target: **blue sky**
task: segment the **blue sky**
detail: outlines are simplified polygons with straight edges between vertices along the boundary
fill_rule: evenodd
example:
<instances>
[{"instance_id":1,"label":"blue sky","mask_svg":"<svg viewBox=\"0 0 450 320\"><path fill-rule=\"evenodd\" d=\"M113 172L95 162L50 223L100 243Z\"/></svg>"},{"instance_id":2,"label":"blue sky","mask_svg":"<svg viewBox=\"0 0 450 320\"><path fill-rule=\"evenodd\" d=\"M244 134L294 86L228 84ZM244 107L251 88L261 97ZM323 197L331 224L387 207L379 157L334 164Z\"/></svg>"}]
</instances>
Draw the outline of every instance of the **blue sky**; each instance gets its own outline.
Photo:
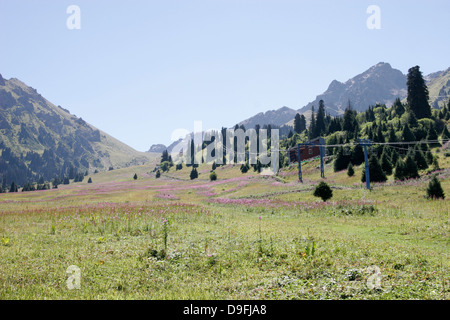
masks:
<instances>
[{"instance_id":1,"label":"blue sky","mask_svg":"<svg viewBox=\"0 0 450 320\"><path fill-rule=\"evenodd\" d=\"M0 73L7 79L14 77L37 89L44 97L138 150L145 151L154 143L170 144L171 132L181 127L193 132L194 120L203 120L203 129L231 126L257 113L286 106L298 110L326 90L331 80L345 81L379 62L387 62L404 73L412 66L419 65L424 75L450 67L449 18L450 0L412 1L347 0L343 1L235 0L168 0L154 1L136 0L128 1L0 0ZM69 16L65 11L69 5L79 5L81 30L69 30L65 24ZM365 23L370 16L366 11L370 4L380 7L381 29L369 29Z\"/></svg>"}]
</instances>

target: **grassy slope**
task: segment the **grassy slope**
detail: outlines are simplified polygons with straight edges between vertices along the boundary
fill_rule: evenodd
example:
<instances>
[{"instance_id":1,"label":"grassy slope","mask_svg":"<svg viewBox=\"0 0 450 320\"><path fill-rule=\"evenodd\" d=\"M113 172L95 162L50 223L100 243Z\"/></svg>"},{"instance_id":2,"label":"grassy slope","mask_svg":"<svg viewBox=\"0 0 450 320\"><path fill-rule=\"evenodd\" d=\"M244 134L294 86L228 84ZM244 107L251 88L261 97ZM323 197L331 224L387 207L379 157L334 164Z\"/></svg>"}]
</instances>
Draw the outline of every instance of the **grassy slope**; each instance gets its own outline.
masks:
<instances>
[{"instance_id":1,"label":"grassy slope","mask_svg":"<svg viewBox=\"0 0 450 320\"><path fill-rule=\"evenodd\" d=\"M100 131L101 137L99 142L91 142L96 153L106 154L109 156L100 157L105 168L112 166L116 168L131 165L138 165L150 161L155 157L151 154L137 151L125 144L104 132ZM20 97L12 90L20 88L26 94L33 99L33 105L36 114L40 112L54 115L58 115L68 123L65 126L66 134L73 134L79 126L76 122L77 117L62 109L56 106L44 98L38 96L37 92L19 80L14 78L7 81L7 85L3 89L12 94L15 99ZM0 137L7 147L22 153L33 151L40 153L45 150L39 143L29 144L20 143L17 135L10 137L6 135L1 135ZM37 128L46 125L34 114L25 114L20 123L27 123L28 127ZM50 131L54 139L58 141L59 137L55 133ZM20 124L12 125L16 130L20 129ZM87 124L93 130L98 130L94 126Z\"/></svg>"},{"instance_id":2,"label":"grassy slope","mask_svg":"<svg viewBox=\"0 0 450 320\"><path fill-rule=\"evenodd\" d=\"M438 99L438 104L440 108L441 108L448 103L448 99L446 99L442 96L450 97L450 70L446 70L448 71L444 71L442 75L430 81L427 85L429 92L430 100L430 104L433 105L434 101Z\"/></svg>"},{"instance_id":3,"label":"grassy slope","mask_svg":"<svg viewBox=\"0 0 450 320\"><path fill-rule=\"evenodd\" d=\"M317 160L306 164L303 169L304 183L299 185L295 166L282 172L278 177L263 177L251 171L243 176L237 166L218 167L218 181L209 182L209 165L199 166L199 179L189 181L189 168L162 174L161 179L155 179L152 164L121 169L92 175L93 184L85 182L61 186L56 190L0 195L0 238L4 239L0 247L0 299L97 299L101 298L138 299L319 299L448 299L450 266L448 258L449 236L450 159L440 153L442 185L447 195L447 200L432 201L425 198L426 179L396 185L390 180L386 185L375 185L373 192L366 191L360 182L361 168L355 168L355 177L348 177L345 172L333 173L331 164L326 166L325 179L334 188L332 201L325 203L312 196L312 189L320 179ZM81 267L81 290L68 290L66 270L71 264ZM370 289L371 270L380 270L380 289ZM163 217L170 220L165 258L160 257L164 246ZM315 243L314 255L307 251ZM139 179L132 180L135 172Z\"/></svg>"}]
</instances>

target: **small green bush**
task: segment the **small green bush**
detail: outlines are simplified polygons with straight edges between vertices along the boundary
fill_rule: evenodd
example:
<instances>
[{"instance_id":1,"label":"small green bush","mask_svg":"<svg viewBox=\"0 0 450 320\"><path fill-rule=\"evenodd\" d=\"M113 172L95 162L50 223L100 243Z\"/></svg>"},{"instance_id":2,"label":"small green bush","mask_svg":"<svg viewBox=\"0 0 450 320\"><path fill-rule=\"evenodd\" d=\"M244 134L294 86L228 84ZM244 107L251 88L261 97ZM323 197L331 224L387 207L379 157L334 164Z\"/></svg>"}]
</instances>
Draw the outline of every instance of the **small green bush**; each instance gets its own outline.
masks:
<instances>
[{"instance_id":1,"label":"small green bush","mask_svg":"<svg viewBox=\"0 0 450 320\"><path fill-rule=\"evenodd\" d=\"M347 169L347 175L350 177L352 177L354 174L355 173L353 167L352 163L350 162Z\"/></svg>"},{"instance_id":2,"label":"small green bush","mask_svg":"<svg viewBox=\"0 0 450 320\"><path fill-rule=\"evenodd\" d=\"M427 198L437 199L440 198L444 199L445 197L445 195L439 180L438 181L437 175L433 175L433 176L429 183L426 192L427 190Z\"/></svg>"},{"instance_id":3,"label":"small green bush","mask_svg":"<svg viewBox=\"0 0 450 320\"><path fill-rule=\"evenodd\" d=\"M323 201L327 201L327 200L332 198L332 191L328 184L322 181L316 186L314 193L312 194L317 197L320 197Z\"/></svg>"}]
</instances>

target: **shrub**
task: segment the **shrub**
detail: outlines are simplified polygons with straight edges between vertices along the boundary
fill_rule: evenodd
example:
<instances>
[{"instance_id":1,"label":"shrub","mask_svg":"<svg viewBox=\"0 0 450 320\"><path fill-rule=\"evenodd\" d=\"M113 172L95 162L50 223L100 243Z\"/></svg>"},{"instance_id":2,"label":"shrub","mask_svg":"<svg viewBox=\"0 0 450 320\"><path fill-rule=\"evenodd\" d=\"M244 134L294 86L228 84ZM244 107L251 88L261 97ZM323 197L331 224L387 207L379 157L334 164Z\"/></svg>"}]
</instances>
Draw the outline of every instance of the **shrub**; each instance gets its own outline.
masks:
<instances>
[{"instance_id":1,"label":"shrub","mask_svg":"<svg viewBox=\"0 0 450 320\"><path fill-rule=\"evenodd\" d=\"M170 167L170 162L168 161L164 161L163 163L162 161L160 167L163 172L169 171Z\"/></svg>"},{"instance_id":2,"label":"shrub","mask_svg":"<svg viewBox=\"0 0 450 320\"><path fill-rule=\"evenodd\" d=\"M354 175L354 171L352 163L350 162L347 169L347 174L350 178L351 177Z\"/></svg>"},{"instance_id":3,"label":"shrub","mask_svg":"<svg viewBox=\"0 0 450 320\"><path fill-rule=\"evenodd\" d=\"M134 180L138 180L136 179L138 178L136 172L133 177Z\"/></svg>"},{"instance_id":4,"label":"shrub","mask_svg":"<svg viewBox=\"0 0 450 320\"><path fill-rule=\"evenodd\" d=\"M390 155L386 152L387 148L385 151L383 151L381 158L381 167L384 172L388 175L391 175L393 171L393 168Z\"/></svg>"},{"instance_id":5,"label":"shrub","mask_svg":"<svg viewBox=\"0 0 450 320\"><path fill-rule=\"evenodd\" d=\"M212 172L211 172L209 177L211 181L213 181L217 180L217 175L214 171Z\"/></svg>"},{"instance_id":6,"label":"shrub","mask_svg":"<svg viewBox=\"0 0 450 320\"><path fill-rule=\"evenodd\" d=\"M312 194L317 197L320 197L323 201L327 201L327 200L332 198L332 191L328 184L322 181L316 186L314 193Z\"/></svg>"},{"instance_id":7,"label":"shrub","mask_svg":"<svg viewBox=\"0 0 450 320\"><path fill-rule=\"evenodd\" d=\"M333 167L335 173L336 172L346 169L350 161L350 156L346 155L344 155L344 152L342 147L340 147L337 152Z\"/></svg>"},{"instance_id":8,"label":"shrub","mask_svg":"<svg viewBox=\"0 0 450 320\"><path fill-rule=\"evenodd\" d=\"M161 176L160 170L157 170L155 176L156 178L160 178L160 174Z\"/></svg>"},{"instance_id":9,"label":"shrub","mask_svg":"<svg viewBox=\"0 0 450 320\"><path fill-rule=\"evenodd\" d=\"M192 180L198 178L198 173L195 167L193 167L192 171L191 169L190 178Z\"/></svg>"},{"instance_id":10,"label":"shrub","mask_svg":"<svg viewBox=\"0 0 450 320\"><path fill-rule=\"evenodd\" d=\"M432 179L430 181L426 191L427 193L427 198L437 199L440 198L444 199L445 197L444 192L441 185L439 179L438 181L437 175L433 175Z\"/></svg>"},{"instance_id":11,"label":"shrub","mask_svg":"<svg viewBox=\"0 0 450 320\"><path fill-rule=\"evenodd\" d=\"M376 156L377 155L372 155L369 160L369 170L370 182L385 182L387 179L386 175L381 166ZM365 170L363 170L361 180L363 182L367 181L366 180Z\"/></svg>"},{"instance_id":12,"label":"shrub","mask_svg":"<svg viewBox=\"0 0 450 320\"><path fill-rule=\"evenodd\" d=\"M248 164L242 164L240 168L241 173L247 173L249 168Z\"/></svg>"}]
</instances>

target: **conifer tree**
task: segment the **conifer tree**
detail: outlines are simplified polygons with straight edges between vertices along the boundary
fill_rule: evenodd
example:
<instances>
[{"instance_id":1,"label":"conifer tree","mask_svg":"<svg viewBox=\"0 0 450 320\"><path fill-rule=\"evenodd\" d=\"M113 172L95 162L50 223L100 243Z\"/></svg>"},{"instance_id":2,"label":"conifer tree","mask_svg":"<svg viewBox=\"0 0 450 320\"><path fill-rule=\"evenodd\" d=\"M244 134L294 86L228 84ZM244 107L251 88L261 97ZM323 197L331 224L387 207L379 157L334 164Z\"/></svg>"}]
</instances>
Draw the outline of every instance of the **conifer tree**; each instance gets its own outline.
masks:
<instances>
[{"instance_id":1,"label":"conifer tree","mask_svg":"<svg viewBox=\"0 0 450 320\"><path fill-rule=\"evenodd\" d=\"M162 152L161 160L162 161L160 162L169 161L169 155L167 150L165 150Z\"/></svg>"},{"instance_id":2,"label":"conifer tree","mask_svg":"<svg viewBox=\"0 0 450 320\"><path fill-rule=\"evenodd\" d=\"M450 139L450 133L447 127L447 125L444 125L444 126L443 130L441 134L441 138L442 140L446 140Z\"/></svg>"},{"instance_id":3,"label":"conifer tree","mask_svg":"<svg viewBox=\"0 0 450 320\"><path fill-rule=\"evenodd\" d=\"M369 170L370 182L385 182L387 179L385 172L383 171L381 166L376 156L377 155L372 155L369 159ZM362 174L361 181L364 182L366 181L366 177L365 170L363 170Z\"/></svg>"},{"instance_id":4,"label":"conifer tree","mask_svg":"<svg viewBox=\"0 0 450 320\"><path fill-rule=\"evenodd\" d=\"M347 174L350 178L351 177L354 175L354 171L352 163L350 162L347 168Z\"/></svg>"},{"instance_id":5,"label":"conifer tree","mask_svg":"<svg viewBox=\"0 0 450 320\"><path fill-rule=\"evenodd\" d=\"M317 197L320 197L324 202L331 198L332 198L333 192L332 194L332 189L323 181L321 181L316 187L314 192L313 195Z\"/></svg>"},{"instance_id":6,"label":"conifer tree","mask_svg":"<svg viewBox=\"0 0 450 320\"><path fill-rule=\"evenodd\" d=\"M435 130L433 125L432 124L429 128L427 135L427 140L430 141L434 140L438 140L438 136L436 130ZM433 148L433 147L437 147L441 145L440 144L438 141L436 142L429 143L429 146Z\"/></svg>"},{"instance_id":7,"label":"conifer tree","mask_svg":"<svg viewBox=\"0 0 450 320\"><path fill-rule=\"evenodd\" d=\"M295 116L294 121L294 131L299 134L300 133L302 132L301 127L301 118L299 113L298 112Z\"/></svg>"},{"instance_id":8,"label":"conifer tree","mask_svg":"<svg viewBox=\"0 0 450 320\"><path fill-rule=\"evenodd\" d=\"M396 98L396 99L393 105L393 109L396 115L396 116L401 117L405 111L405 109L399 98Z\"/></svg>"},{"instance_id":9,"label":"conifer tree","mask_svg":"<svg viewBox=\"0 0 450 320\"><path fill-rule=\"evenodd\" d=\"M417 119L427 118L431 118L431 107L428 102L429 96L428 89L424 80L419 66L415 66L408 70L407 81L407 102L409 110L413 112Z\"/></svg>"},{"instance_id":10,"label":"conifer tree","mask_svg":"<svg viewBox=\"0 0 450 320\"><path fill-rule=\"evenodd\" d=\"M382 170L387 174L385 175L391 175L393 171L393 166L391 160L391 158L387 151L387 148L384 148L381 158L381 166Z\"/></svg>"},{"instance_id":11,"label":"conifer tree","mask_svg":"<svg viewBox=\"0 0 450 320\"><path fill-rule=\"evenodd\" d=\"M390 158L392 165L397 164L397 162L400 157L400 156L397 150L395 149L393 149L391 153L391 160Z\"/></svg>"},{"instance_id":12,"label":"conifer tree","mask_svg":"<svg viewBox=\"0 0 450 320\"><path fill-rule=\"evenodd\" d=\"M249 168L248 164L246 163L244 164L242 164L240 168L241 173L247 173Z\"/></svg>"},{"instance_id":13,"label":"conifer tree","mask_svg":"<svg viewBox=\"0 0 450 320\"><path fill-rule=\"evenodd\" d=\"M351 156L351 161L353 165L359 165L364 162L364 152L363 147L359 144L358 144L353 148Z\"/></svg>"},{"instance_id":14,"label":"conifer tree","mask_svg":"<svg viewBox=\"0 0 450 320\"><path fill-rule=\"evenodd\" d=\"M18 188L14 181L12 181L9 192L18 192Z\"/></svg>"},{"instance_id":15,"label":"conifer tree","mask_svg":"<svg viewBox=\"0 0 450 320\"><path fill-rule=\"evenodd\" d=\"M315 137L321 136L321 135L325 133L326 128L325 119L325 109L324 102L325 101L321 100L319 102L319 107L316 120L315 129Z\"/></svg>"},{"instance_id":16,"label":"conifer tree","mask_svg":"<svg viewBox=\"0 0 450 320\"><path fill-rule=\"evenodd\" d=\"M217 175L213 170L210 174L209 179L210 177L210 181L214 181L217 180Z\"/></svg>"},{"instance_id":17,"label":"conifer tree","mask_svg":"<svg viewBox=\"0 0 450 320\"><path fill-rule=\"evenodd\" d=\"M404 161L403 160L399 158L396 163L394 175L395 180L404 180L406 176Z\"/></svg>"},{"instance_id":18,"label":"conifer tree","mask_svg":"<svg viewBox=\"0 0 450 320\"><path fill-rule=\"evenodd\" d=\"M397 142L397 138L395 133L395 129L394 131L393 127L390 127L388 134L388 142Z\"/></svg>"},{"instance_id":19,"label":"conifer tree","mask_svg":"<svg viewBox=\"0 0 450 320\"><path fill-rule=\"evenodd\" d=\"M404 166L405 172L405 178L410 179L414 179L419 177L417 164L415 163L414 158L411 151L407 154L405 161L405 168Z\"/></svg>"},{"instance_id":20,"label":"conifer tree","mask_svg":"<svg viewBox=\"0 0 450 320\"><path fill-rule=\"evenodd\" d=\"M309 130L309 138L312 139L316 137L317 136L314 136L316 132L316 123L314 110L314 106L312 106L311 120Z\"/></svg>"},{"instance_id":21,"label":"conifer tree","mask_svg":"<svg viewBox=\"0 0 450 320\"><path fill-rule=\"evenodd\" d=\"M345 110L343 118L343 124L342 129L348 133L353 134L353 133L355 129L355 122L356 124L355 114L352 108L350 101L348 101L348 105L346 109Z\"/></svg>"},{"instance_id":22,"label":"conifer tree","mask_svg":"<svg viewBox=\"0 0 450 320\"><path fill-rule=\"evenodd\" d=\"M196 168L194 167L193 167L190 174L190 179L193 180L197 178L198 178L198 173Z\"/></svg>"},{"instance_id":23,"label":"conifer tree","mask_svg":"<svg viewBox=\"0 0 450 320\"><path fill-rule=\"evenodd\" d=\"M428 164L426 159L423 153L420 148L416 146L416 147L414 150L414 160L419 170L423 170L428 168Z\"/></svg>"},{"instance_id":24,"label":"conifer tree","mask_svg":"<svg viewBox=\"0 0 450 320\"><path fill-rule=\"evenodd\" d=\"M333 166L334 172L337 172L343 170L347 168L350 161L350 156L344 155L344 152L342 147L339 147L339 148L336 155Z\"/></svg>"},{"instance_id":25,"label":"conifer tree","mask_svg":"<svg viewBox=\"0 0 450 320\"><path fill-rule=\"evenodd\" d=\"M433 176L429 183L426 191L427 193L427 198L436 199L440 198L444 199L445 197L445 195L442 187L439 180L438 181L437 175L433 175Z\"/></svg>"}]
</instances>

